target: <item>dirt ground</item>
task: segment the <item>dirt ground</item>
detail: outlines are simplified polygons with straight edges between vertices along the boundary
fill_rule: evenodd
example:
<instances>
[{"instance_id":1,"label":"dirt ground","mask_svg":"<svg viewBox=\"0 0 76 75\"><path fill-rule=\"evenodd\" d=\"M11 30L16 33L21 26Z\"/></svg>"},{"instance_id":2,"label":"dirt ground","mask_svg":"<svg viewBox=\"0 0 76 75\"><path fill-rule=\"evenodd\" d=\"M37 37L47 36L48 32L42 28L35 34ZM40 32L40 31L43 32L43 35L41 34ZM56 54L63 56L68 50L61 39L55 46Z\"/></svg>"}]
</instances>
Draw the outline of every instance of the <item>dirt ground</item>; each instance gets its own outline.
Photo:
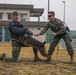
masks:
<instances>
[{"instance_id":1,"label":"dirt ground","mask_svg":"<svg viewBox=\"0 0 76 75\"><path fill-rule=\"evenodd\" d=\"M53 62L55 63L51 64L43 62L38 61L40 62L33 62L33 57L34 59L32 48L30 47L23 47L21 50L20 55L18 61L19 62L12 63L14 62L10 62L0 61L0 75L76 75L76 52L75 50L74 59L74 63L70 64L69 63L69 56L66 50L59 50L58 57L58 58L60 61L57 60L57 49L55 49L55 50L52 57L53 57ZM0 54L4 53L5 52L7 56L11 56L11 48L12 50L11 45L10 43L0 43ZM40 53L38 53L39 57L44 60L47 58L42 57ZM49 46L48 44L44 45L46 46L46 50L48 51ZM60 62L61 61L63 62Z\"/></svg>"}]
</instances>

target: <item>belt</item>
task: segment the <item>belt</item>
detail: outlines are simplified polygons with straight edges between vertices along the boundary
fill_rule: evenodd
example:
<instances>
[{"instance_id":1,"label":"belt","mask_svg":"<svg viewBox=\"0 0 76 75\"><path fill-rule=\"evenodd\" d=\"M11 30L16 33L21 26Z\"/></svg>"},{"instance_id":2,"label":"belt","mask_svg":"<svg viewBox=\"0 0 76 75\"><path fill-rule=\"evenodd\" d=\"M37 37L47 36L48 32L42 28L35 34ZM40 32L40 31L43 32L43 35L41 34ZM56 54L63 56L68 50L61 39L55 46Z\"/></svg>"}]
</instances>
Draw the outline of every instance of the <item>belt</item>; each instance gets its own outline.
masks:
<instances>
[{"instance_id":1,"label":"belt","mask_svg":"<svg viewBox=\"0 0 76 75\"><path fill-rule=\"evenodd\" d=\"M14 40L18 42L20 41L15 38L12 38L11 41L15 41Z\"/></svg>"}]
</instances>

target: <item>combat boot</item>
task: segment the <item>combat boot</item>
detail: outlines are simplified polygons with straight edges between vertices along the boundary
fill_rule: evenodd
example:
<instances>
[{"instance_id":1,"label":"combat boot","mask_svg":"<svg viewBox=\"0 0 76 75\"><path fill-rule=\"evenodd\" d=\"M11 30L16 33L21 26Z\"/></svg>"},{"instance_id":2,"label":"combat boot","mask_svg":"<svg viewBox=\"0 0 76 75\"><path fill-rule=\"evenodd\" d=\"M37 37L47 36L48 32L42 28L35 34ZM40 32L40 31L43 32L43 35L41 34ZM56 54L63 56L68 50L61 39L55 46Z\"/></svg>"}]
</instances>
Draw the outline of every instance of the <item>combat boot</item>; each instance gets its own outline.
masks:
<instances>
[{"instance_id":1,"label":"combat boot","mask_svg":"<svg viewBox=\"0 0 76 75\"><path fill-rule=\"evenodd\" d=\"M4 60L4 59L6 56L5 52L4 54L3 52L0 57L0 60Z\"/></svg>"},{"instance_id":2,"label":"combat boot","mask_svg":"<svg viewBox=\"0 0 76 75\"><path fill-rule=\"evenodd\" d=\"M34 62L41 61L43 61L38 57L34 57Z\"/></svg>"},{"instance_id":3,"label":"combat boot","mask_svg":"<svg viewBox=\"0 0 76 75\"><path fill-rule=\"evenodd\" d=\"M51 55L48 55L46 60L44 61L47 63L48 63L52 62L52 58Z\"/></svg>"}]
</instances>

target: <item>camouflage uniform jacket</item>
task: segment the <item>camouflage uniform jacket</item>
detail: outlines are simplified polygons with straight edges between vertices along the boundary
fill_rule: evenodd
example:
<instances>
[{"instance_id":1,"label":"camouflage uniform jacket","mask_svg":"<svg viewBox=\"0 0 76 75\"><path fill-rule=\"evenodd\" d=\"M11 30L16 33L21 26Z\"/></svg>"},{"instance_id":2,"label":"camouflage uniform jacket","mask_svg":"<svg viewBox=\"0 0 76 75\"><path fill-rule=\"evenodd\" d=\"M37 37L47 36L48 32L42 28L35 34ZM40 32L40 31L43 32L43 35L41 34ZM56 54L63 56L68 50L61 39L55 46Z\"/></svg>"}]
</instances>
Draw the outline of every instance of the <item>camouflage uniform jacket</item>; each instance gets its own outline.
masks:
<instances>
[{"instance_id":1,"label":"camouflage uniform jacket","mask_svg":"<svg viewBox=\"0 0 76 75\"><path fill-rule=\"evenodd\" d=\"M54 22L49 21L44 28L40 33L41 36L42 34L46 33L46 32L49 28L54 32L58 34L56 35L61 35L67 33L66 30L66 28L63 23L60 19L55 18Z\"/></svg>"}]
</instances>

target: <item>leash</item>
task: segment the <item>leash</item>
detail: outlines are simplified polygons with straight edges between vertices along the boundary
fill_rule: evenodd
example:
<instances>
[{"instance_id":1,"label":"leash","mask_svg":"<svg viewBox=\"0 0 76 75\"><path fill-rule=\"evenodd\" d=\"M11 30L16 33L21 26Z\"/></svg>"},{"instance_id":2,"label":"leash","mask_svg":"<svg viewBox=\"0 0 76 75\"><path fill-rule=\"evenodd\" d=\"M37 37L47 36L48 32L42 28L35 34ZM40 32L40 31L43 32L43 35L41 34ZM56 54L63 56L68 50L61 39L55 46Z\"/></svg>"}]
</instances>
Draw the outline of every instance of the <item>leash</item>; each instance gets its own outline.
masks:
<instances>
[{"instance_id":1,"label":"leash","mask_svg":"<svg viewBox=\"0 0 76 75\"><path fill-rule=\"evenodd\" d=\"M59 62L60 62L59 58L58 57L59 49L59 45L57 43L57 50L56 57Z\"/></svg>"},{"instance_id":2,"label":"leash","mask_svg":"<svg viewBox=\"0 0 76 75\"><path fill-rule=\"evenodd\" d=\"M57 51L56 55L57 61L59 61L61 63L68 64L68 62L66 62L59 60L58 56L59 50L59 45L57 43Z\"/></svg>"}]
</instances>

